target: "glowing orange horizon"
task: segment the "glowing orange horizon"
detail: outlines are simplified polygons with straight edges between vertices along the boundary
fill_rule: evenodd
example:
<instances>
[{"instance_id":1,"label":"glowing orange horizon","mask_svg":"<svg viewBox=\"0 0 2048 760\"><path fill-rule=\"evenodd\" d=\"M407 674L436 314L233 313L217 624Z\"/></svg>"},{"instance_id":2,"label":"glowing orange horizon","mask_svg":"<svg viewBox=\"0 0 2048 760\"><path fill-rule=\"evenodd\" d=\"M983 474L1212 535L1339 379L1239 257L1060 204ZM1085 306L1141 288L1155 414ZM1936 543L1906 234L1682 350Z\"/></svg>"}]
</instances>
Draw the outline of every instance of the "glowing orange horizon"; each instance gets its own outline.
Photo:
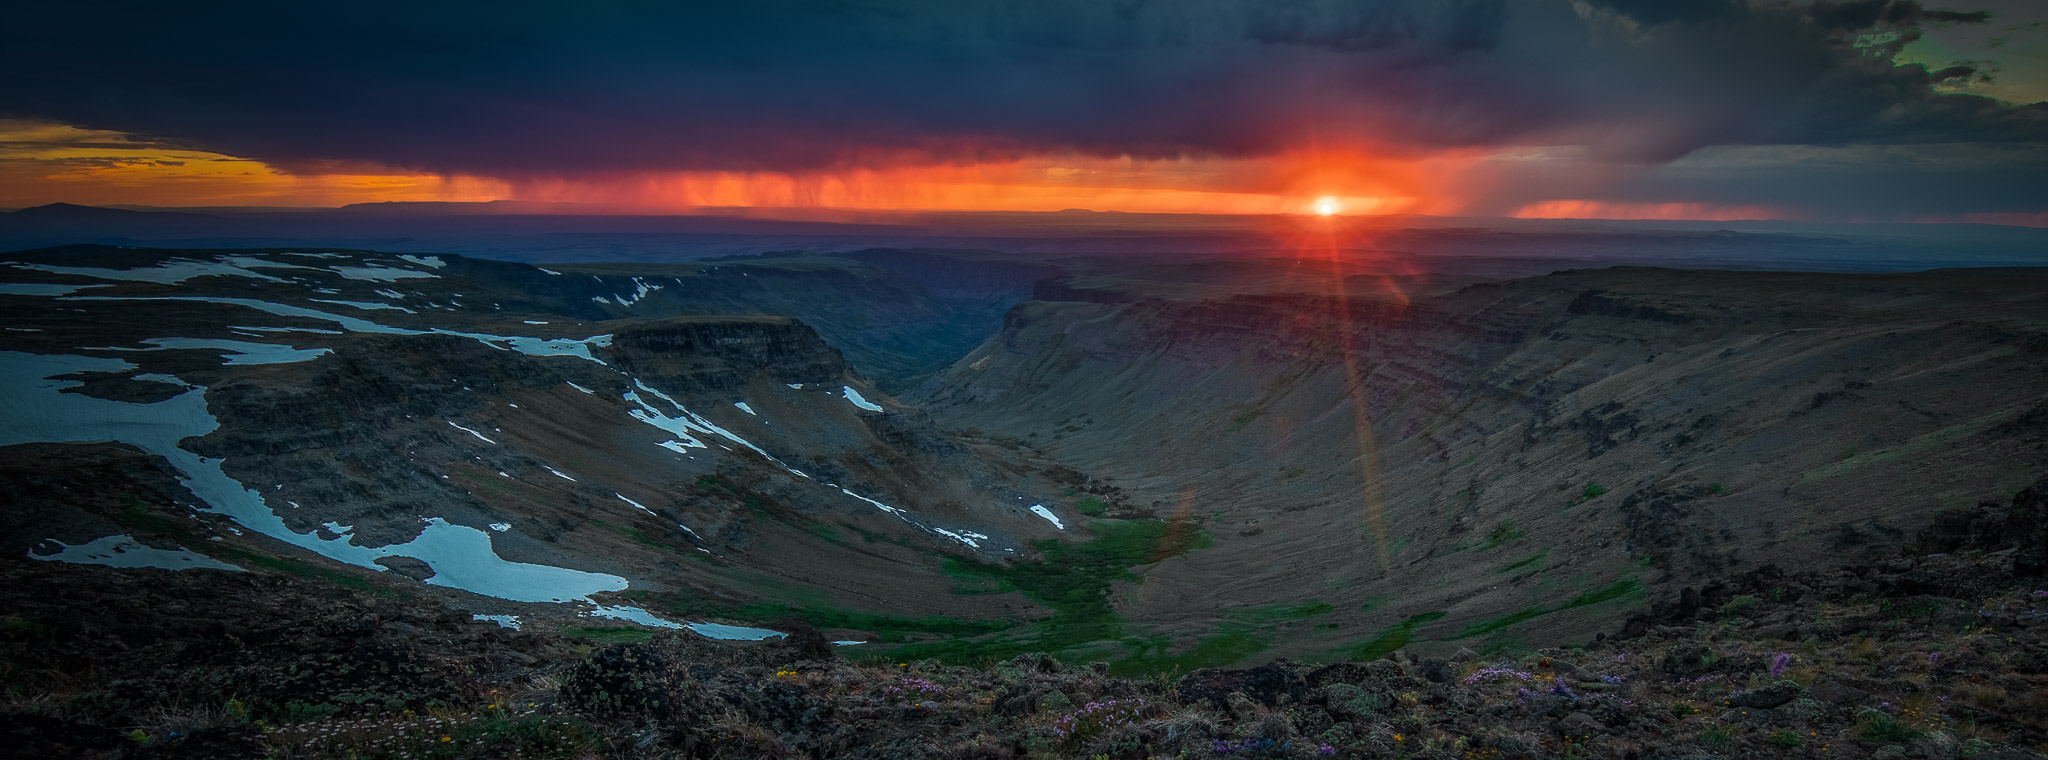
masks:
<instances>
[{"instance_id":1,"label":"glowing orange horizon","mask_svg":"<svg viewBox=\"0 0 2048 760\"><path fill-rule=\"evenodd\" d=\"M1403 214L1547 218L1722 220L1798 218L1786 209L1689 203L1625 203L1575 199L1552 199L1497 206L1501 183L1493 153L1479 149L1415 155L1372 146L1308 149L1267 156L1152 159L1053 154L990 162L863 166L801 173L688 171L650 171L576 177L495 178L407 171L380 166L334 165L295 173L258 161L112 132L45 123L0 120L0 207L24 207L60 201L90 205L321 207L395 201L520 201L577 203L623 213L693 213L708 210L761 208L801 217L804 212L1020 211L1090 210L1153 213L1335 217ZM2015 215L1996 222L2045 224L2039 215Z\"/></svg>"}]
</instances>

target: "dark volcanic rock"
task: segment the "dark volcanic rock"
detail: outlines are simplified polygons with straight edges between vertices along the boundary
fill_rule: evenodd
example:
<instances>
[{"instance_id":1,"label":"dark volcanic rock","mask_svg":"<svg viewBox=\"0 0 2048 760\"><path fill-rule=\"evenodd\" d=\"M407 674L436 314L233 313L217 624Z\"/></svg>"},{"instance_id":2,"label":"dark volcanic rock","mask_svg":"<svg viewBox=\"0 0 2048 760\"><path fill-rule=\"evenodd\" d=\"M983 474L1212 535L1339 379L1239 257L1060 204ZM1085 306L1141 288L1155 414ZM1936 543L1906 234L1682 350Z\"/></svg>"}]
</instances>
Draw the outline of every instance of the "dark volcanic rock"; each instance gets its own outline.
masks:
<instances>
[{"instance_id":1,"label":"dark volcanic rock","mask_svg":"<svg viewBox=\"0 0 2048 760\"><path fill-rule=\"evenodd\" d=\"M1799 695L1799 689L1794 685L1774 684L1769 686L1732 695L1727 701L1730 706L1736 707L1762 709L1773 709L1790 702Z\"/></svg>"},{"instance_id":2,"label":"dark volcanic rock","mask_svg":"<svg viewBox=\"0 0 2048 760\"><path fill-rule=\"evenodd\" d=\"M1814 686L1811 691L1813 697L1821 701L1838 705L1854 705L1864 703L1871 699L1871 694L1861 689L1846 685L1838 681L1825 681Z\"/></svg>"},{"instance_id":3,"label":"dark volcanic rock","mask_svg":"<svg viewBox=\"0 0 2048 760\"><path fill-rule=\"evenodd\" d=\"M383 557L375 560L376 564L386 567L398 574L416 580L424 581L437 574L432 567L425 562L414 558L406 557Z\"/></svg>"},{"instance_id":4,"label":"dark volcanic rock","mask_svg":"<svg viewBox=\"0 0 2048 760\"><path fill-rule=\"evenodd\" d=\"M59 758L92 757L121 747L126 739L112 729L34 713L9 712L0 715L0 741L12 756Z\"/></svg>"},{"instance_id":5,"label":"dark volcanic rock","mask_svg":"<svg viewBox=\"0 0 2048 760\"><path fill-rule=\"evenodd\" d=\"M1227 708L1229 694L1240 693L1266 707L1299 701L1306 695L1308 688L1306 680L1292 669L1279 664L1273 664L1245 670L1227 670L1207 669L1195 671L1183 677L1177 686L1177 692L1183 703L1206 702L1220 709Z\"/></svg>"}]
</instances>

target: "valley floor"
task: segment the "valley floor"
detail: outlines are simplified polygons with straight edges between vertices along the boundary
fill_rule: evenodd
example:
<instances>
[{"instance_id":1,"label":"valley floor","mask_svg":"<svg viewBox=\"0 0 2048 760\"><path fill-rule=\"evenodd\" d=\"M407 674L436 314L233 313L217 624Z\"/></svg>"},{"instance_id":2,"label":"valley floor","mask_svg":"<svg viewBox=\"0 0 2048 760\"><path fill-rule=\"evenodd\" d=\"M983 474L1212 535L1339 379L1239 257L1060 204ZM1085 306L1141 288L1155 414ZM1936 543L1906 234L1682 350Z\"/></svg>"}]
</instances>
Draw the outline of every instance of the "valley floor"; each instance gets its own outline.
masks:
<instances>
[{"instance_id":1,"label":"valley floor","mask_svg":"<svg viewBox=\"0 0 2048 760\"><path fill-rule=\"evenodd\" d=\"M502 629L414 598L366 592L276 573L172 572L36 562L0 562L0 659L6 678L0 733L11 756L97 758L1455 758L2030 758L2048 747L2048 582L2030 537L2003 530L2039 500L2024 493L2013 509L1956 516L1915 540L1915 550L1872 565L1791 575L1764 569L1684 597L1587 646L1494 659L1467 652L1420 661L1399 650L1382 659L1311 667L1288 663L1131 680L1033 653L970 668L925 662L850 662L812 630L763 645L716 643L689 633L587 628L573 637Z\"/></svg>"}]
</instances>

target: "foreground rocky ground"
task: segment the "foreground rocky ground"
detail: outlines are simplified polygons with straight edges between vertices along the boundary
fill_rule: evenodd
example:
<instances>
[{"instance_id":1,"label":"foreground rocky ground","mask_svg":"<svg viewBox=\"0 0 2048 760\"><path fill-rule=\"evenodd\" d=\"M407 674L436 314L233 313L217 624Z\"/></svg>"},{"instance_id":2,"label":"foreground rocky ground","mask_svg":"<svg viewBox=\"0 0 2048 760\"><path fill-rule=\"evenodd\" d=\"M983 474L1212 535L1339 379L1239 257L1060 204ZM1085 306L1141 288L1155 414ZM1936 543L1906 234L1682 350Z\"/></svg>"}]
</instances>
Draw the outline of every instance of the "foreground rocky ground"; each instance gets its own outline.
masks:
<instances>
[{"instance_id":1,"label":"foreground rocky ground","mask_svg":"<svg viewBox=\"0 0 2048 760\"><path fill-rule=\"evenodd\" d=\"M772 645L722 644L684 633L584 629L581 638L504 630L383 589L353 590L287 574L136 571L16 560L0 565L0 653L5 653L0 742L13 756L100 758L1315 758L1683 758L1788 757L2032 758L2048 747L2048 589L2044 489L2034 488L2007 504L1943 515L1889 560L1822 573L1782 574L1767 568L1680 595L1585 648L1415 660L1402 651L1372 662L1288 663L1131 679L1108 676L1102 666L1027 655L981 667L849 660L808 628Z\"/></svg>"}]
</instances>

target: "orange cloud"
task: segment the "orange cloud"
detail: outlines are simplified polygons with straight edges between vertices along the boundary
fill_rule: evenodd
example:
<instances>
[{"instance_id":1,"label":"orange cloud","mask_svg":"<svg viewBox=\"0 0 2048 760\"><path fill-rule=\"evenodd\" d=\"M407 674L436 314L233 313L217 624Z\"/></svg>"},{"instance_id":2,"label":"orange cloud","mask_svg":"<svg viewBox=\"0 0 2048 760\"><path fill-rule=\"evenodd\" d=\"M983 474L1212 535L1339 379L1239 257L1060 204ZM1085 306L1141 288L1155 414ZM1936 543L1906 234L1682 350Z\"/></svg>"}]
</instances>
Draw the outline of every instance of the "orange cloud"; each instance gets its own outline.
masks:
<instances>
[{"instance_id":1,"label":"orange cloud","mask_svg":"<svg viewBox=\"0 0 2048 760\"><path fill-rule=\"evenodd\" d=\"M1523 205L1508 215L1514 218L1541 219L1575 218L1580 219L1640 220L1650 219L1716 221L1775 220L1796 219L1796 215L1784 209L1750 205L1723 205L1696 203L1633 203L1586 200L1550 200Z\"/></svg>"},{"instance_id":2,"label":"orange cloud","mask_svg":"<svg viewBox=\"0 0 2048 760\"><path fill-rule=\"evenodd\" d=\"M506 191L505 183L494 180L400 172L378 167L333 166L321 173L288 173L258 161L102 130L91 130L49 123L0 120L0 206L30 206L59 201L96 205L206 206L211 205L336 206L352 203L403 200L467 201L499 199Z\"/></svg>"},{"instance_id":3,"label":"orange cloud","mask_svg":"<svg viewBox=\"0 0 2048 760\"><path fill-rule=\"evenodd\" d=\"M1312 214L1319 200L1330 199L1339 214L1444 213L1458 210L1458 199L1445 196L1443 158L1380 158L1361 152L1301 151L1260 158L1187 157L1167 159L1049 155L982 163L879 166L800 173L766 172L649 172L578 178L537 178L514 182L511 193L520 200L598 204L623 209L672 212L725 207L857 210L1048 211L1077 208L1105 211L1234 214Z\"/></svg>"}]
</instances>

